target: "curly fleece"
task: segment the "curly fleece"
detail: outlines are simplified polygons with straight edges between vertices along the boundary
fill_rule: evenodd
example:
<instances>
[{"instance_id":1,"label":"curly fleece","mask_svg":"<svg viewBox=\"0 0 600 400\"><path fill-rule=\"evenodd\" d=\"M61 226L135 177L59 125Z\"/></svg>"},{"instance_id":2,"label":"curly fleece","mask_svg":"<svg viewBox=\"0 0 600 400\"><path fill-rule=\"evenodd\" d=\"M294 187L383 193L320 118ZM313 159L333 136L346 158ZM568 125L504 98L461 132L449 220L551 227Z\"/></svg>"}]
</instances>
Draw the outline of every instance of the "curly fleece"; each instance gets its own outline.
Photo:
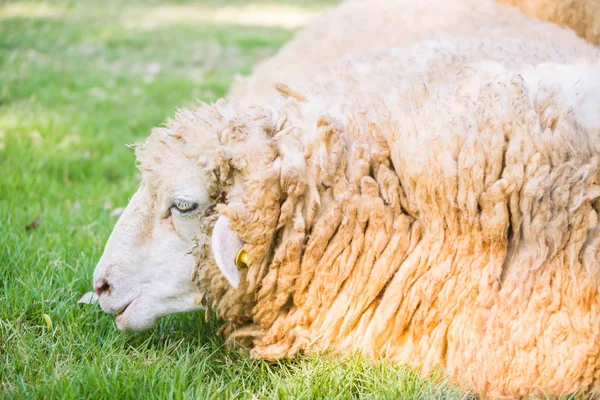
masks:
<instances>
[{"instance_id":1,"label":"curly fleece","mask_svg":"<svg viewBox=\"0 0 600 400\"><path fill-rule=\"evenodd\" d=\"M600 75L599 52L527 41L462 39L432 42L370 54L357 54L318 69L314 80L299 90L279 84L280 99L267 106L225 101L181 112L165 128L157 130L137 152L146 183L157 185L169 175L161 166L179 158L197 159L206 172L207 184L227 199L215 208L231 220L231 227L243 240L251 262L237 291L230 287L214 265L205 247L214 216L207 219L207 229L199 237L197 282L209 305L226 321L223 334L252 348L252 356L272 360L325 349L344 352L356 351L409 364L426 374L439 367L455 381L485 397L534 395L560 395L593 389L600 385L600 268L599 183Z\"/></svg>"}]
</instances>

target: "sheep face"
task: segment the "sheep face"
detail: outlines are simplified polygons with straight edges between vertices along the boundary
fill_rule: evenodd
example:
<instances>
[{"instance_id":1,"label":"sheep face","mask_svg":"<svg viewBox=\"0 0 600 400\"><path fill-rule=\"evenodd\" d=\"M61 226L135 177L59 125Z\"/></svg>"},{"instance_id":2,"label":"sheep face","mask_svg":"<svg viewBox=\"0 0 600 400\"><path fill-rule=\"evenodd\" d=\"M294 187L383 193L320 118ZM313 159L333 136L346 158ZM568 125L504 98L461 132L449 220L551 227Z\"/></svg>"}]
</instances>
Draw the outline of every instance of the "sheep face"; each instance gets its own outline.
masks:
<instances>
[{"instance_id":1,"label":"sheep face","mask_svg":"<svg viewBox=\"0 0 600 400\"><path fill-rule=\"evenodd\" d=\"M140 330L152 327L161 316L200 309L206 304L212 307L217 298L227 298L237 319L247 317L247 301L241 298L248 292L235 263L236 253L244 246L255 259L262 259L271 246L264 238L274 231L278 214L278 168L272 165L277 153L269 138L274 129L272 112L259 107L247 107L220 102L213 106L205 105L197 109L180 111L164 128L155 129L149 139L137 149L137 156L142 175L142 184L117 223L94 273L94 287L100 298L100 305L106 312L119 312L116 323L120 329ZM261 202L254 207L245 203L244 198L249 192ZM219 316L225 317L228 309L221 301L216 309ZM237 232L230 231L227 217L237 224ZM247 224L256 220L267 221L258 228ZM252 217L263 213L261 218Z\"/></svg>"},{"instance_id":2,"label":"sheep face","mask_svg":"<svg viewBox=\"0 0 600 400\"><path fill-rule=\"evenodd\" d=\"M168 183L156 186L144 181L115 226L94 273L94 287L99 296L100 305L105 312L118 312L116 319L117 326L124 330L144 330L152 327L161 316L204 308L195 301L199 293L197 286L190 278L198 265L197 261L198 247L203 249L206 235L203 225L214 207L209 205L209 195L204 186L194 174L197 168L182 168L179 174L172 174ZM203 262L210 262L209 258L203 257Z\"/></svg>"}]
</instances>

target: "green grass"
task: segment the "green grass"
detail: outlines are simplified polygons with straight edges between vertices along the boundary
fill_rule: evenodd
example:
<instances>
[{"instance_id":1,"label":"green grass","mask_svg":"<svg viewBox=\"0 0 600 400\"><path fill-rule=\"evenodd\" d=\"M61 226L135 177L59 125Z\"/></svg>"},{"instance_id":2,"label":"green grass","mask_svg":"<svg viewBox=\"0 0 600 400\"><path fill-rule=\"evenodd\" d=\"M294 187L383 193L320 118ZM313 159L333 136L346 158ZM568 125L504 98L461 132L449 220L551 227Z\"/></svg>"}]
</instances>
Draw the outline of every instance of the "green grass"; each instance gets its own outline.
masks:
<instances>
[{"instance_id":1,"label":"green grass","mask_svg":"<svg viewBox=\"0 0 600 400\"><path fill-rule=\"evenodd\" d=\"M133 151L125 144L139 142L177 108L193 104L196 100L211 101L223 96L236 73L246 74L256 62L273 54L294 32L280 27L249 26L235 21L218 24L195 20L188 6L203 13L225 6L248 4L242 1L158 2L84 0L68 2L0 2L0 398L207 398L211 397L248 398L454 398L461 396L457 389L418 376L404 368L354 357L312 356L274 364L250 359L247 354L226 348L216 335L218 321L204 322L203 313L167 317L152 332L136 334L117 331L113 316L105 314L96 306L78 306L75 301L90 288L92 271L116 220L110 211L125 205L138 184ZM325 6L316 1L288 0L277 5L312 10ZM160 6L175 12L172 20L147 23ZM24 228L40 215L41 225L33 231ZM47 313L54 323L48 329L42 315Z\"/></svg>"}]
</instances>

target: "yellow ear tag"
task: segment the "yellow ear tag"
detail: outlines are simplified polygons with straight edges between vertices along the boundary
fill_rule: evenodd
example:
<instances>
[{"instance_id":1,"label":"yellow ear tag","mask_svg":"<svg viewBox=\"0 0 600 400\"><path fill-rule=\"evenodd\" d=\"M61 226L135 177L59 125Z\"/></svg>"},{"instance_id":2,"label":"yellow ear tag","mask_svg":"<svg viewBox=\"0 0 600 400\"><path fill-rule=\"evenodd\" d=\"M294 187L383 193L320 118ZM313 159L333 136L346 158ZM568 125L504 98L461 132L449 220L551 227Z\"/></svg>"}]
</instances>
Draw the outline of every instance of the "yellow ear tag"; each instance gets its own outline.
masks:
<instances>
[{"instance_id":1,"label":"yellow ear tag","mask_svg":"<svg viewBox=\"0 0 600 400\"><path fill-rule=\"evenodd\" d=\"M248 268L248 256L246 251L242 248L237 254L235 260L235 264L239 271L240 270Z\"/></svg>"}]
</instances>

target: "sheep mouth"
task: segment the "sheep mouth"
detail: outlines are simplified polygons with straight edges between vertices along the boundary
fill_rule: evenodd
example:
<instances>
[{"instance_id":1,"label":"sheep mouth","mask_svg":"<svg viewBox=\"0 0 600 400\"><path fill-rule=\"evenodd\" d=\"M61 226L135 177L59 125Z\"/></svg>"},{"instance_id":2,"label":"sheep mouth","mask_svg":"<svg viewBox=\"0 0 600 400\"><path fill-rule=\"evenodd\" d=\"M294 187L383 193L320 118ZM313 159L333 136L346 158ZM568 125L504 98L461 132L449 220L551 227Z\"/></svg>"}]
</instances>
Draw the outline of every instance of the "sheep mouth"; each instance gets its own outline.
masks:
<instances>
[{"instance_id":1,"label":"sheep mouth","mask_svg":"<svg viewBox=\"0 0 600 400\"><path fill-rule=\"evenodd\" d=\"M116 311L116 315L118 316L123 314L127 308L132 303L130 303Z\"/></svg>"},{"instance_id":2,"label":"sheep mouth","mask_svg":"<svg viewBox=\"0 0 600 400\"><path fill-rule=\"evenodd\" d=\"M136 297L135 299L126 304L116 311L116 317L118 320L120 316L121 318L125 313L132 305L137 299Z\"/></svg>"}]
</instances>

